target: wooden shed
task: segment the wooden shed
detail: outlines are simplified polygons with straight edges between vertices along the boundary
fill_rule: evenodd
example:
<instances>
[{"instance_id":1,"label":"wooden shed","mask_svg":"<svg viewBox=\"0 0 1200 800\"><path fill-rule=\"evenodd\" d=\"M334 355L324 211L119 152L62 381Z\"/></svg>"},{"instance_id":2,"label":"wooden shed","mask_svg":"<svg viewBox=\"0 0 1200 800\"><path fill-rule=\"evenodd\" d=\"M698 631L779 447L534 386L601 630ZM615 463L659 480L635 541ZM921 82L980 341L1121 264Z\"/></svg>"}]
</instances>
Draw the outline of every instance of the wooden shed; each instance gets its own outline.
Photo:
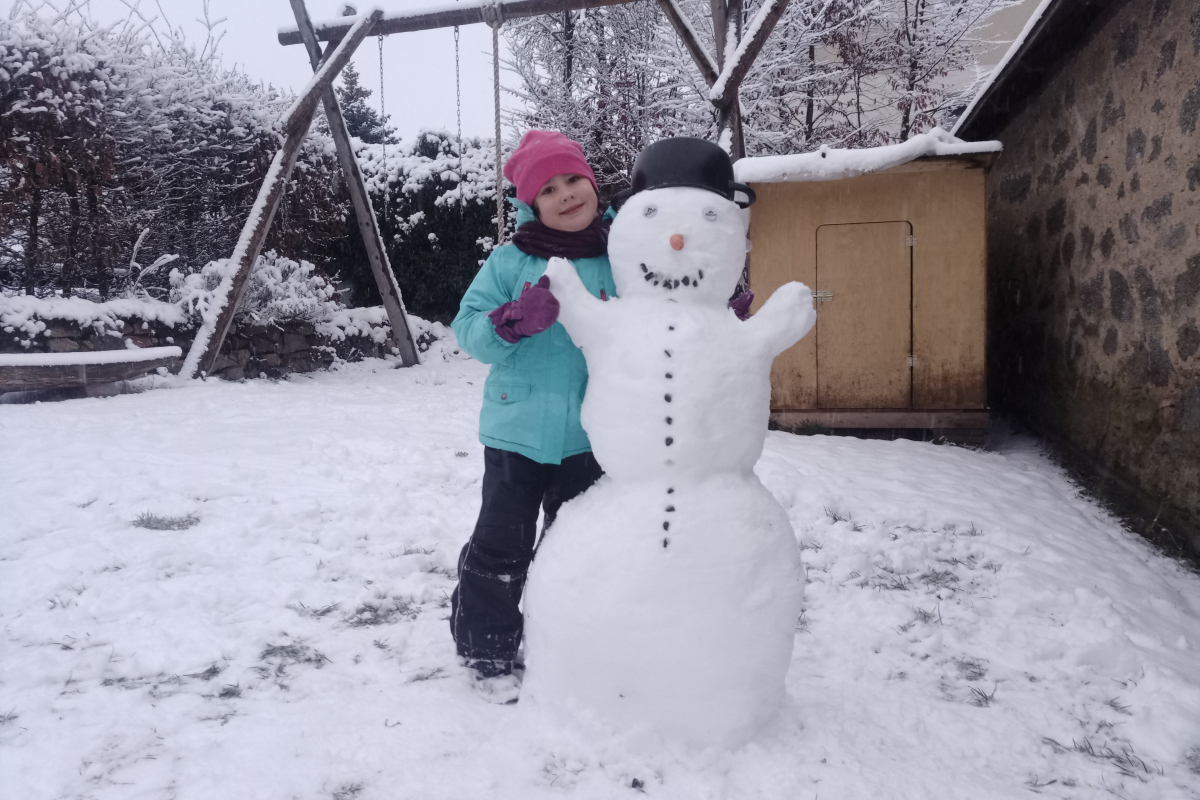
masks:
<instances>
[{"instance_id":1,"label":"wooden shed","mask_svg":"<svg viewBox=\"0 0 1200 800\"><path fill-rule=\"evenodd\" d=\"M961 144L942 134L898 145L854 151L825 150L804 155L743 159L737 163L738 179L757 191L757 203L751 208L749 274L757 308L783 283L800 280L814 290L818 320L814 331L775 360L772 371L772 419L786 427L812 423L834 428L986 428L989 422L986 385L985 172L995 158L999 143Z\"/></svg>"}]
</instances>

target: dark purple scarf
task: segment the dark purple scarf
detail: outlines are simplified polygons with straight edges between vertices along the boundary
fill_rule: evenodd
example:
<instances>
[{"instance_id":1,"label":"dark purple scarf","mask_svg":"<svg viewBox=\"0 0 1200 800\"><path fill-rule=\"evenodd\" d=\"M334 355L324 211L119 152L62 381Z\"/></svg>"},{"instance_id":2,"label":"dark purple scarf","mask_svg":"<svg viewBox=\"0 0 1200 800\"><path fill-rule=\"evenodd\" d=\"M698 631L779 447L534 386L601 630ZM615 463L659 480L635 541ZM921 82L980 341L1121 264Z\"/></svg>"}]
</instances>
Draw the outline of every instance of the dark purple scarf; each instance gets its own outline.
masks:
<instances>
[{"instance_id":1,"label":"dark purple scarf","mask_svg":"<svg viewBox=\"0 0 1200 800\"><path fill-rule=\"evenodd\" d=\"M521 251L534 256L548 259L554 257L573 259L601 257L606 254L608 233L611 220L597 216L587 228L577 232L567 232L550 228L538 220L532 220L521 225L513 235L512 241Z\"/></svg>"}]
</instances>

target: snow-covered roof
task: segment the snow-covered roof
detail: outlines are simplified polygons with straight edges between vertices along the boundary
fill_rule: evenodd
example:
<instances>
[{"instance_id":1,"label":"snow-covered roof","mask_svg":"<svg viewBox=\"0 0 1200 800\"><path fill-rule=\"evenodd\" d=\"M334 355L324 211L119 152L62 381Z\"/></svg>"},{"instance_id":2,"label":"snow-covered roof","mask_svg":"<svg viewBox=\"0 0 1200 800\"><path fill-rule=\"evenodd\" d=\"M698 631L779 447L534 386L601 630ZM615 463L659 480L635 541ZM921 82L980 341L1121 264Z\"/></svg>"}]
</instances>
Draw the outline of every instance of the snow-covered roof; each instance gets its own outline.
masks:
<instances>
[{"instance_id":1,"label":"snow-covered roof","mask_svg":"<svg viewBox=\"0 0 1200 800\"><path fill-rule=\"evenodd\" d=\"M1063 63L1074 58L1080 47L1104 22L1113 8L1124 0L1041 0L1021 32L956 123L952 131L955 135L980 139L1000 136L1007 126L1059 71Z\"/></svg>"},{"instance_id":2,"label":"snow-covered roof","mask_svg":"<svg viewBox=\"0 0 1200 800\"><path fill-rule=\"evenodd\" d=\"M736 179L743 183L762 183L837 180L884 170L926 156L951 156L999 152L1003 148L999 141L965 142L937 127L929 132L917 135L902 143L871 148L843 149L824 147L810 153L742 158L734 164Z\"/></svg>"},{"instance_id":3,"label":"snow-covered roof","mask_svg":"<svg viewBox=\"0 0 1200 800\"><path fill-rule=\"evenodd\" d=\"M1003 57L997 64L988 78L956 121L951 133L956 134L966 121L970 119L981 100L989 91L996 81L997 77L1003 73L1019 51L1023 48L1031 33L1041 20L1046 10L1055 0L1041 0L1021 31L1013 41Z\"/></svg>"}]
</instances>

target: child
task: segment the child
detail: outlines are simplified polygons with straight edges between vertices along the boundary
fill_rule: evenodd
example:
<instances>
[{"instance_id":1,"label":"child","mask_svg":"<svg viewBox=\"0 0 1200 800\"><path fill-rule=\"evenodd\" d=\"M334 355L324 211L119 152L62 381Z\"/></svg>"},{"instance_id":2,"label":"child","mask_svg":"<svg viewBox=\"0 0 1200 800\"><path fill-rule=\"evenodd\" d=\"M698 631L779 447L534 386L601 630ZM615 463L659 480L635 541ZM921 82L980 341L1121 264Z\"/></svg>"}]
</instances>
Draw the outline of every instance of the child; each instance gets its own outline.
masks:
<instances>
[{"instance_id":1,"label":"child","mask_svg":"<svg viewBox=\"0 0 1200 800\"><path fill-rule=\"evenodd\" d=\"M512 672L522 634L522 615L518 606L535 546L539 505L545 512L544 529L550 525L561 505L590 487L602 474L580 422L580 408L587 381L586 361L557 320L558 306L543 275L551 256L570 259L590 293L605 300L615 292L606 247L611 212L599 216L596 180L579 144L557 132L530 130L504 166L504 176L516 186L517 228L511 243L494 249L467 291L452 327L463 350L492 367L485 383L479 435L485 449L482 505L476 526L459 559L459 583L452 596L450 626L459 654L474 671L479 693L493 702L515 702L520 684Z\"/></svg>"}]
</instances>

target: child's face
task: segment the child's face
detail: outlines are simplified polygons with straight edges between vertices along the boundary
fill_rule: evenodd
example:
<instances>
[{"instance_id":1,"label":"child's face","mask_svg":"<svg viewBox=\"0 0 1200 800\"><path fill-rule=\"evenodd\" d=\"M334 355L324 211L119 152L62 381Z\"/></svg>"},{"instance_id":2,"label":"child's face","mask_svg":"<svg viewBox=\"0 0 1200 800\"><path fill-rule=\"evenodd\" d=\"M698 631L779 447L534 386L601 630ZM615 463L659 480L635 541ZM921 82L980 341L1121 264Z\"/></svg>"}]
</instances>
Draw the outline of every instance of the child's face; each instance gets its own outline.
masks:
<instances>
[{"instance_id":1,"label":"child's face","mask_svg":"<svg viewBox=\"0 0 1200 800\"><path fill-rule=\"evenodd\" d=\"M582 175L574 174L560 174L553 177L542 186L534 200L534 206L542 223L553 229L568 232L576 232L588 227L597 215L598 200L591 181Z\"/></svg>"}]
</instances>

